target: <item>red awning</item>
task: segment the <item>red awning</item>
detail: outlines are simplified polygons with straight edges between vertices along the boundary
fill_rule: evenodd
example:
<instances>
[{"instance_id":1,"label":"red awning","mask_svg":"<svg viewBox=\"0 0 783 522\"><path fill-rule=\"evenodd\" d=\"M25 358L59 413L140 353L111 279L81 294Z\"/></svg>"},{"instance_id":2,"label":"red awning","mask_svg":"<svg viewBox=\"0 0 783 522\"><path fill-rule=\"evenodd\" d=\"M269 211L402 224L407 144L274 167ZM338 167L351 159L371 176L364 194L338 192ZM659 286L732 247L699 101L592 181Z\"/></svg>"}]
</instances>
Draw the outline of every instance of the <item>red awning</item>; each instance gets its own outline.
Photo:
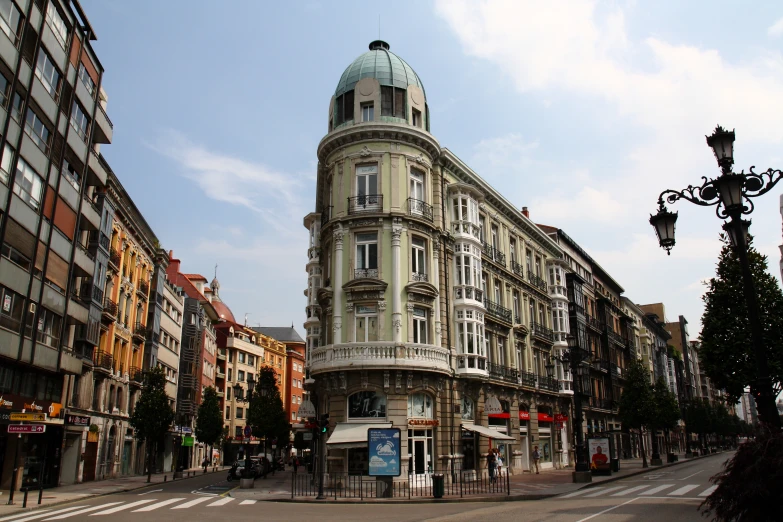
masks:
<instances>
[{"instance_id":1,"label":"red awning","mask_svg":"<svg viewBox=\"0 0 783 522\"><path fill-rule=\"evenodd\" d=\"M552 416L548 414L543 413L539 413L538 416L538 421L541 422L552 422L553 420Z\"/></svg>"},{"instance_id":2,"label":"red awning","mask_svg":"<svg viewBox=\"0 0 783 522\"><path fill-rule=\"evenodd\" d=\"M519 420L523 420L526 421L530 420L530 413L527 411L519 411Z\"/></svg>"},{"instance_id":3,"label":"red awning","mask_svg":"<svg viewBox=\"0 0 783 522\"><path fill-rule=\"evenodd\" d=\"M554 416L554 420L557 422L563 422L568 420L568 416L564 414L555 414Z\"/></svg>"},{"instance_id":4,"label":"red awning","mask_svg":"<svg viewBox=\"0 0 783 522\"><path fill-rule=\"evenodd\" d=\"M488 414L488 418L506 419L510 419L510 414L506 412L502 413L494 414Z\"/></svg>"}]
</instances>

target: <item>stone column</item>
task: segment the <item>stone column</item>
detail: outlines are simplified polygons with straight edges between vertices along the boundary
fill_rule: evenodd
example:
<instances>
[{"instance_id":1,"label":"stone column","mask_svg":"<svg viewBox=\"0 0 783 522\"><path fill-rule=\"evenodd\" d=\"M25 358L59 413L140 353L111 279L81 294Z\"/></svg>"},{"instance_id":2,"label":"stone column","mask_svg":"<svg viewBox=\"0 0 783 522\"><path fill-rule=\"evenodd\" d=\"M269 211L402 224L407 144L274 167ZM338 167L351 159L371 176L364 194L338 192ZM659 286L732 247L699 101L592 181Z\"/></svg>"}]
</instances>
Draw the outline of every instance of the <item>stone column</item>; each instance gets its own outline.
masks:
<instances>
[{"instance_id":1,"label":"stone column","mask_svg":"<svg viewBox=\"0 0 783 522\"><path fill-rule=\"evenodd\" d=\"M439 252L440 244L437 238L432 241L433 260L431 272L432 282L439 290L439 294L434 301L434 316L435 322L434 326L435 338L431 344L442 346L441 337L441 323L440 300L440 296L441 292L439 287L440 285L439 259L440 251Z\"/></svg>"},{"instance_id":2,"label":"stone column","mask_svg":"<svg viewBox=\"0 0 783 522\"><path fill-rule=\"evenodd\" d=\"M401 305L400 261L401 239L402 228L400 218L394 218L392 225L392 313L393 341L396 343L402 343L401 328L401 320L402 316Z\"/></svg>"},{"instance_id":3,"label":"stone column","mask_svg":"<svg viewBox=\"0 0 783 522\"><path fill-rule=\"evenodd\" d=\"M334 270L333 297L333 319L332 323L333 333L333 344L338 344L343 342L341 331L342 321L342 304L343 292L342 288L343 264L343 243L344 235L342 227L338 224L334 231L334 243L335 247Z\"/></svg>"}]
</instances>

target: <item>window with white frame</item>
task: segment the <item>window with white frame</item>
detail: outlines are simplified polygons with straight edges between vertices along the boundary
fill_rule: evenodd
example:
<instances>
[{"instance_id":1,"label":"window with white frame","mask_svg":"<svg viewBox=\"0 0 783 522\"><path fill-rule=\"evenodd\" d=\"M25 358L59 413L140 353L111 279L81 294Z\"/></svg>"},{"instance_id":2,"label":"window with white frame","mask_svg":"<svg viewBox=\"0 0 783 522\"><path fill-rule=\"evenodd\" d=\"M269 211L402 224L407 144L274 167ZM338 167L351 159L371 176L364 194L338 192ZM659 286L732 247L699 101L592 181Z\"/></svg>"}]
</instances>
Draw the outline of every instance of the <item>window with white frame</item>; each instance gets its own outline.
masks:
<instances>
[{"instance_id":1,"label":"window with white frame","mask_svg":"<svg viewBox=\"0 0 783 522\"><path fill-rule=\"evenodd\" d=\"M509 243L509 253L512 269L517 262L516 251L516 241L514 238L510 238Z\"/></svg>"},{"instance_id":2,"label":"window with white frame","mask_svg":"<svg viewBox=\"0 0 783 522\"><path fill-rule=\"evenodd\" d=\"M378 169L377 165L370 165L366 166L360 166L356 168L357 188L356 193L358 197L374 196L378 194L377 178L378 176ZM364 202L360 200L358 204L377 204L377 201L368 200Z\"/></svg>"},{"instance_id":3,"label":"window with white frame","mask_svg":"<svg viewBox=\"0 0 783 522\"><path fill-rule=\"evenodd\" d=\"M427 344L428 340L427 315L427 310L419 307L414 307L413 312L413 343L418 344Z\"/></svg>"},{"instance_id":4,"label":"window with white frame","mask_svg":"<svg viewBox=\"0 0 783 522\"><path fill-rule=\"evenodd\" d=\"M38 209L41 202L43 190L43 179L19 156L17 163L13 191L24 201L33 208Z\"/></svg>"},{"instance_id":5,"label":"window with white frame","mask_svg":"<svg viewBox=\"0 0 783 522\"><path fill-rule=\"evenodd\" d=\"M65 49L68 37L68 28L53 3L52 1L48 3L46 15L46 20L49 25L50 26L55 37L63 48Z\"/></svg>"},{"instance_id":6,"label":"window with white frame","mask_svg":"<svg viewBox=\"0 0 783 522\"><path fill-rule=\"evenodd\" d=\"M502 366L506 366L506 352L505 348L506 344L506 339L498 335L496 338L498 357L498 363Z\"/></svg>"},{"instance_id":7,"label":"window with white frame","mask_svg":"<svg viewBox=\"0 0 783 522\"><path fill-rule=\"evenodd\" d=\"M36 64L35 74L42 83L44 87L53 99L56 99L59 91L61 77L60 73L55 66L51 58L43 48L39 48L38 57Z\"/></svg>"},{"instance_id":8,"label":"window with white frame","mask_svg":"<svg viewBox=\"0 0 783 522\"><path fill-rule=\"evenodd\" d=\"M501 285L499 280L495 278L494 283L494 298L495 302L499 305L502 305L502 298Z\"/></svg>"},{"instance_id":9,"label":"window with white frame","mask_svg":"<svg viewBox=\"0 0 783 522\"><path fill-rule=\"evenodd\" d=\"M410 193L409 197L418 202L422 202L425 200L424 187L424 173L415 169L411 169L410 174ZM423 209L419 206L415 206L410 210L415 213L421 213Z\"/></svg>"},{"instance_id":10,"label":"window with white frame","mask_svg":"<svg viewBox=\"0 0 783 522\"><path fill-rule=\"evenodd\" d=\"M467 310L457 310L456 314L457 318L456 322L457 330L457 343L460 354L464 355L466 360L460 360L460 364L464 367L471 368L485 369L484 358L486 355L485 348L484 325L483 323L484 319L483 313L469 309Z\"/></svg>"},{"instance_id":11,"label":"window with white frame","mask_svg":"<svg viewBox=\"0 0 783 522\"><path fill-rule=\"evenodd\" d=\"M364 232L356 234L356 277L378 277L378 232Z\"/></svg>"},{"instance_id":12,"label":"window with white frame","mask_svg":"<svg viewBox=\"0 0 783 522\"><path fill-rule=\"evenodd\" d=\"M12 173L12 162L13 158L14 150L11 146L6 143L2 154L2 158L0 161L0 180L5 184L7 184L10 178L10 174Z\"/></svg>"},{"instance_id":13,"label":"window with white frame","mask_svg":"<svg viewBox=\"0 0 783 522\"><path fill-rule=\"evenodd\" d=\"M536 317L536 303L531 297L529 300L529 322L531 326L535 321Z\"/></svg>"},{"instance_id":14,"label":"window with white frame","mask_svg":"<svg viewBox=\"0 0 783 522\"><path fill-rule=\"evenodd\" d=\"M411 270L415 281L426 281L427 270L426 269L426 244L425 239L413 236L412 240L411 253Z\"/></svg>"},{"instance_id":15,"label":"window with white frame","mask_svg":"<svg viewBox=\"0 0 783 522\"><path fill-rule=\"evenodd\" d=\"M378 340L378 327L377 329L378 316L377 307L373 305L357 305L355 308L355 320L356 324L355 328L356 342L372 342Z\"/></svg>"},{"instance_id":16,"label":"window with white frame","mask_svg":"<svg viewBox=\"0 0 783 522\"><path fill-rule=\"evenodd\" d=\"M370 102L368 103L362 103L361 105L362 121L365 122L374 121L374 103Z\"/></svg>"},{"instance_id":17,"label":"window with white frame","mask_svg":"<svg viewBox=\"0 0 783 522\"><path fill-rule=\"evenodd\" d=\"M11 41L13 45L16 45L19 33L21 16L20 12L12 0L0 0L0 28L8 37Z\"/></svg>"}]
</instances>

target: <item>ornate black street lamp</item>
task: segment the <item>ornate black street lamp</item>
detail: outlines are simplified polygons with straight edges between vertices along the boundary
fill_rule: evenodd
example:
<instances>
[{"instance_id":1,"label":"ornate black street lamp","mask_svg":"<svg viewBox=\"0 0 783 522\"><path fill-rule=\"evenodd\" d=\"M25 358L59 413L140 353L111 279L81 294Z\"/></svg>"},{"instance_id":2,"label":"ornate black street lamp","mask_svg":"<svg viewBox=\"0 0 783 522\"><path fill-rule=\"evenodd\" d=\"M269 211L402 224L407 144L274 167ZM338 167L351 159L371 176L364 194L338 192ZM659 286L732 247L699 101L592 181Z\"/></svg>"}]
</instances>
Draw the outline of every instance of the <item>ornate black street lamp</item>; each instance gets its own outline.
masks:
<instances>
[{"instance_id":1,"label":"ornate black street lamp","mask_svg":"<svg viewBox=\"0 0 783 522\"><path fill-rule=\"evenodd\" d=\"M567 340L569 349L558 356L553 355L552 358L569 367L571 371L573 383L574 419L573 427L576 438L576 445L575 449L576 459L575 471L590 473L590 468L587 449L583 432L583 419L581 382L587 370L582 363L591 361L591 355L589 351L580 347L578 336L568 335ZM546 365L547 373L551 372L550 367L552 363Z\"/></svg>"},{"instance_id":2,"label":"ornate black street lamp","mask_svg":"<svg viewBox=\"0 0 783 522\"><path fill-rule=\"evenodd\" d=\"M660 245L669 254L675 243L675 225L678 213L669 212L663 200L671 204L683 199L701 206L716 206L716 214L721 219L729 219L723 226L740 261L751 330L751 340L754 346L756 363L756 381L751 385L761 422L780 428L780 418L777 412L774 393L764 346L760 310L748 258L748 232L751 221L742 219L742 215L749 214L755 209L751 199L767 193L783 178L783 171L771 168L761 173L754 172L755 167L751 166L748 173L732 173L734 133L718 126L712 135L707 137L707 144L711 147L723 174L715 179L702 178L703 184L697 187L689 186L681 191L665 190L659 195L657 215L651 215L649 221L656 231Z\"/></svg>"},{"instance_id":3,"label":"ornate black street lamp","mask_svg":"<svg viewBox=\"0 0 783 522\"><path fill-rule=\"evenodd\" d=\"M252 405L253 396L256 383L251 375L247 380L247 396L244 395L244 391L240 383L236 382L233 387L234 393L235 402L246 402L248 406L246 414L246 418L247 426L250 426L250 412ZM251 461L250 436L246 436L245 451L245 464L243 474L243 478L252 478L251 469L252 462Z\"/></svg>"}]
</instances>

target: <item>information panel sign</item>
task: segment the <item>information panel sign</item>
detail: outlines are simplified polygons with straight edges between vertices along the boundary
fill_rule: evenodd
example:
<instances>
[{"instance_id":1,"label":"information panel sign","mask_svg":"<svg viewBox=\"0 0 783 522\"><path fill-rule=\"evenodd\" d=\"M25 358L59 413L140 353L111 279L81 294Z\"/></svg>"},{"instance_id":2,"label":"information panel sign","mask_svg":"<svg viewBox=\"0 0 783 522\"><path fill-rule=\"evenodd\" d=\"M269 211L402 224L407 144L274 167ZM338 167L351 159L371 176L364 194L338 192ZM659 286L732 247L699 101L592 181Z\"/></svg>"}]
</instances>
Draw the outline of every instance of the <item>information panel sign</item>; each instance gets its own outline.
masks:
<instances>
[{"instance_id":1,"label":"information panel sign","mask_svg":"<svg viewBox=\"0 0 783 522\"><path fill-rule=\"evenodd\" d=\"M608 438L588 438L588 443L590 458L590 469L596 471L610 471L609 449L610 449Z\"/></svg>"},{"instance_id":2,"label":"information panel sign","mask_svg":"<svg viewBox=\"0 0 783 522\"><path fill-rule=\"evenodd\" d=\"M374 476L397 477L401 475L400 453L401 441L399 428L368 428L368 441L369 475Z\"/></svg>"},{"instance_id":3,"label":"information panel sign","mask_svg":"<svg viewBox=\"0 0 783 522\"><path fill-rule=\"evenodd\" d=\"M46 429L46 425L39 425L29 424L27 425L8 425L8 433L27 434L39 434L44 433Z\"/></svg>"},{"instance_id":4,"label":"information panel sign","mask_svg":"<svg viewBox=\"0 0 783 522\"><path fill-rule=\"evenodd\" d=\"M46 413L10 413L10 421L29 421L27 422L46 421Z\"/></svg>"}]
</instances>

